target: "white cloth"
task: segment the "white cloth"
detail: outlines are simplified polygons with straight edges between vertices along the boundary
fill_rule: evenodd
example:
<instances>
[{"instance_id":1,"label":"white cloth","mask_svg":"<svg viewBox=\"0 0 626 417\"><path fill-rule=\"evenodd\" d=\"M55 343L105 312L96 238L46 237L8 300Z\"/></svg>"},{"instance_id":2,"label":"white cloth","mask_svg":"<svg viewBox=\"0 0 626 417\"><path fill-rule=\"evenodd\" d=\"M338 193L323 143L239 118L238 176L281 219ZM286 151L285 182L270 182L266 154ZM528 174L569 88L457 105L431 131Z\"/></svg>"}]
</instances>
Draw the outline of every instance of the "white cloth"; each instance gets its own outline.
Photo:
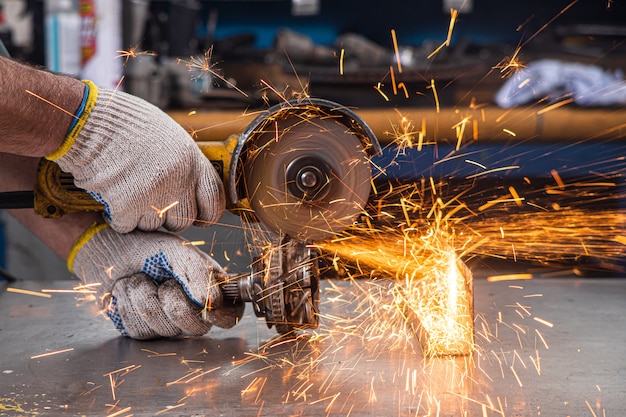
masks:
<instances>
[{"instance_id":1,"label":"white cloth","mask_svg":"<svg viewBox=\"0 0 626 417\"><path fill-rule=\"evenodd\" d=\"M572 98L575 103L581 106L617 106L626 104L626 84L621 70L607 71L598 66L576 63L572 63L546 59L533 62L515 72L503 85L496 94L494 100L497 105L504 108L508 108L530 103L545 98L551 101Z\"/></svg>"}]
</instances>

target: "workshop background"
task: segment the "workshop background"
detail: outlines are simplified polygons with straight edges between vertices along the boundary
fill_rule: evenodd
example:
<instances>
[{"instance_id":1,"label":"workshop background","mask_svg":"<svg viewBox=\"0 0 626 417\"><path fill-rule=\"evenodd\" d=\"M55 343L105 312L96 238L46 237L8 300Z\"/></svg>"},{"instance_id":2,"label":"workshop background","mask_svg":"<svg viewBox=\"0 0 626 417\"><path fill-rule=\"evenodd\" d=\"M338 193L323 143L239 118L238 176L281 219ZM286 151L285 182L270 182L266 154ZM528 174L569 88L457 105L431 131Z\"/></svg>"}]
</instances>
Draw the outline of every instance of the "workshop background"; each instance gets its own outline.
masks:
<instances>
[{"instance_id":1,"label":"workshop background","mask_svg":"<svg viewBox=\"0 0 626 417\"><path fill-rule=\"evenodd\" d=\"M372 129L384 147L381 155L371 160L377 198L367 207L373 214L358 219L375 227L359 229L328 251L336 254L319 282L319 326L286 337L278 337L273 307L293 301L291 284L260 299L284 298L259 318L258 304L248 303L242 320L232 330L213 327L205 336L138 340L120 336L61 261L4 212L0 223L0 262L18 280L0 283L0 416L626 416L626 0L0 0L0 37L13 57L122 89L161 106L199 139L221 141L244 130L258 109L307 93L351 107ZM246 236L240 218L227 212L218 226L187 231L184 234L242 278L252 277ZM305 263L285 274L318 283L317 264ZM288 261L270 251L279 268L256 267L276 274ZM353 265L341 264L344 253L356 259Z\"/></svg>"},{"instance_id":2,"label":"workshop background","mask_svg":"<svg viewBox=\"0 0 626 417\"><path fill-rule=\"evenodd\" d=\"M612 72L626 66L626 4L621 1L528 1L506 2L491 0L396 1L258 0L241 1L159 0L0 0L0 37L12 56L58 71L74 74L113 88L121 88L146 99L171 112L185 127L202 128L204 121L189 121L184 116L191 110L216 111L213 121L279 101L281 95L299 94L305 87L310 94L360 109L411 109L412 113L433 115L435 104L430 88L433 81L438 85L438 105L451 111L476 103L493 105L495 94L505 81L498 67L504 57L513 57L521 45L524 63L547 58L598 66ZM0 264L12 275L24 279L56 279L69 276L64 264L20 225L3 212L0 233ZM560 135L557 130L524 145L523 153L533 155L532 162L514 175L520 178L539 178L550 172L553 162L554 142L571 140L570 132ZM618 140L600 145L590 144L558 150L572 177L588 173L584 168L590 154L611 155L624 149ZM408 153L401 164L388 171L386 176L405 181L419 180L435 161ZM374 87L383 79L389 87L389 72L396 59L390 29L397 38L403 71L394 82L407 85L412 94L390 94L384 99ZM222 254L236 252L243 239L241 230L227 226L216 226L217 236L227 236L223 247L213 248L213 255L224 263L234 262ZM511 138L501 132L480 148L483 154L495 153L500 160L513 160L521 149L502 150L501 142ZM446 39L451 7L460 9L450 43L434 57L428 56ZM206 133L210 139L220 140L246 125L242 123ZM599 110L608 125L624 115L619 105ZM579 137L592 137L603 130L602 121L592 124ZM338 51L344 48L346 52L340 74ZM187 231L190 237L206 235L207 231ZM565 115L560 125L565 133L570 115ZM237 222L237 218L227 214L224 223ZM457 177L463 176L463 167L454 167ZM246 258L243 254L237 267L245 267ZM377 130L383 136L389 126L381 126ZM204 61L215 67L198 68ZM609 204L624 204L614 199Z\"/></svg>"}]
</instances>

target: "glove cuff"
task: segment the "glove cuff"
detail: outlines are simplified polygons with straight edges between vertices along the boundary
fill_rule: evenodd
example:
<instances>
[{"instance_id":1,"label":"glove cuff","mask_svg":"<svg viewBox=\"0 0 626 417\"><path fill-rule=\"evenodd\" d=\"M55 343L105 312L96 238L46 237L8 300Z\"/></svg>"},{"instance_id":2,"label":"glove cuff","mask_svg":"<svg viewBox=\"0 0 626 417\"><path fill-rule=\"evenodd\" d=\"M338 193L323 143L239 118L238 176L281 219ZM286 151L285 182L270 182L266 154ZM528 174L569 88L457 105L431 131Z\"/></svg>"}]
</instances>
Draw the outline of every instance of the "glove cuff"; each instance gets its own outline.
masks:
<instances>
[{"instance_id":1,"label":"glove cuff","mask_svg":"<svg viewBox=\"0 0 626 417\"><path fill-rule=\"evenodd\" d=\"M51 153L45 156L46 159L53 161L57 160L66 154L73 145L81 130L87 121L91 112L95 105L98 94L98 87L92 82L87 80L83 80L85 87L83 99L73 118L72 122L68 130L68 134L59 148Z\"/></svg>"},{"instance_id":2,"label":"glove cuff","mask_svg":"<svg viewBox=\"0 0 626 417\"><path fill-rule=\"evenodd\" d=\"M77 240L71 249L68 256L67 260L67 264L68 270L72 273L74 273L73 266L75 260L78 252L86 243L98 233L104 229L109 228L108 224L104 223L105 224L94 222Z\"/></svg>"}]
</instances>

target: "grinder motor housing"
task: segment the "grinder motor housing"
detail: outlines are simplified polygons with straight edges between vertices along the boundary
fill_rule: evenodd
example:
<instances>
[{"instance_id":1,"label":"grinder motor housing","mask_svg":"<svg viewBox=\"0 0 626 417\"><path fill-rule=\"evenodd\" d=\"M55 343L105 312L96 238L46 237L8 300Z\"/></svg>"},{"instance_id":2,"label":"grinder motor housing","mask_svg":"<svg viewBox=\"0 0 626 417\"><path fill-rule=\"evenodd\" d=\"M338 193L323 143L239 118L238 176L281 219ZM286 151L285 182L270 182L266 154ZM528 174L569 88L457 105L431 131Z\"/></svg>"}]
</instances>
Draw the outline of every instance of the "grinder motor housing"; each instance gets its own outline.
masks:
<instances>
[{"instance_id":1,"label":"grinder motor housing","mask_svg":"<svg viewBox=\"0 0 626 417\"><path fill-rule=\"evenodd\" d=\"M234 302L251 302L257 315L265 318L268 326L275 325L278 332L284 334L298 329L317 326L319 306L319 253L310 243L331 237L345 230L365 208L371 189L371 175L370 158L381 153L380 144L369 126L353 111L334 102L315 98L304 98L280 103L260 113L242 133L232 135L224 141L196 141L199 148L220 174L226 190L227 208L247 222L257 222L274 235L260 257L256 258L248 275L223 282L221 286L224 300ZM71 175L63 172L52 162L43 159L38 172L38 181L34 190L34 207L36 212L45 217L60 217L64 214L80 211L102 211L103 207L84 191L75 187Z\"/></svg>"}]
</instances>

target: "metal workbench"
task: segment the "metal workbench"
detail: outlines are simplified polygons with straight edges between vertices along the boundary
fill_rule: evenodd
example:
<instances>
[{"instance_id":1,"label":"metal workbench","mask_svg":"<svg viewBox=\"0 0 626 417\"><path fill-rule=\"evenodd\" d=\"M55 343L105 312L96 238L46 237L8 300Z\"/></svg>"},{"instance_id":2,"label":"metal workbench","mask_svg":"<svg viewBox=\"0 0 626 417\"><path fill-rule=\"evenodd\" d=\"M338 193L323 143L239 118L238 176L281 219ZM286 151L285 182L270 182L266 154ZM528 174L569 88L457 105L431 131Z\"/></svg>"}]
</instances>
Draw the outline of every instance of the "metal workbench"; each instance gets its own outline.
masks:
<instances>
[{"instance_id":1,"label":"metal workbench","mask_svg":"<svg viewBox=\"0 0 626 417\"><path fill-rule=\"evenodd\" d=\"M322 327L308 337L283 342L248 310L241 324L230 330L214 329L204 337L175 340L137 341L119 336L110 323L74 294L54 293L48 298L4 291L0 294L0 415L247 416L366 416L625 416L626 408L626 280L560 278L523 281L488 282L480 279L475 281L476 350L472 358L448 358L424 359L418 351L390 349L384 340L368 340L354 331L350 337L328 331L338 316L350 317L350 282L322 282ZM9 286L31 290L72 288L76 281L60 281L52 283L18 282Z\"/></svg>"}]
</instances>

